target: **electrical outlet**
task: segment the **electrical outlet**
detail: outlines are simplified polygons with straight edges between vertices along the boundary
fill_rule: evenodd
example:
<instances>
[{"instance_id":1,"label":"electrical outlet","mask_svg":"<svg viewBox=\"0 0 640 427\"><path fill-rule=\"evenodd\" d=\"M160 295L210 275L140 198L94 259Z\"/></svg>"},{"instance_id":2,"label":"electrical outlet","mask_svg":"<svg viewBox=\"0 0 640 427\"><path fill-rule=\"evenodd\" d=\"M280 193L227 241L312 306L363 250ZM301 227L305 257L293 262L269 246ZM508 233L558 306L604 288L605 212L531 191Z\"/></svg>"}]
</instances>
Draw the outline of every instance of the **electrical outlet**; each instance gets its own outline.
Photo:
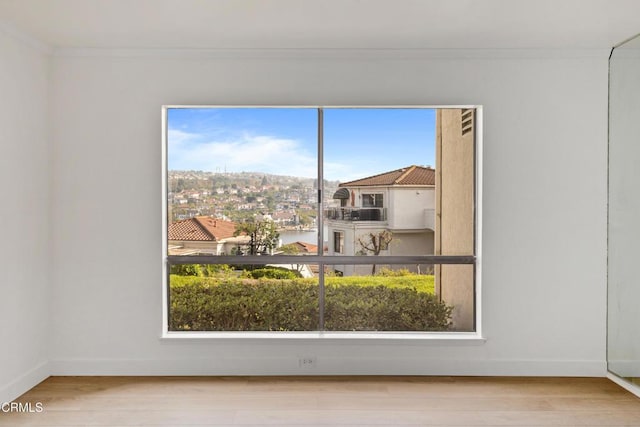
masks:
<instances>
[{"instance_id":1,"label":"electrical outlet","mask_svg":"<svg viewBox=\"0 0 640 427\"><path fill-rule=\"evenodd\" d=\"M311 368L315 368L317 363L317 359L316 356L304 356L298 358L298 363L300 368L305 368L307 369Z\"/></svg>"}]
</instances>

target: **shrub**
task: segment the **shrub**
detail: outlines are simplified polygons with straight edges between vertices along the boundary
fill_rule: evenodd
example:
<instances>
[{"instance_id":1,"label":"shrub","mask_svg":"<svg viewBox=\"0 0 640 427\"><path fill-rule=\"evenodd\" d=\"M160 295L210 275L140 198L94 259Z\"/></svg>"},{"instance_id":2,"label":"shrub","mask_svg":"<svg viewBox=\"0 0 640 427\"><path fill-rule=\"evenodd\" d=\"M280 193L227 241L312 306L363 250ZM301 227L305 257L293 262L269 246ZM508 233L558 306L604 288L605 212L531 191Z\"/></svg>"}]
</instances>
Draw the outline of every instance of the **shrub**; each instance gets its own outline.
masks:
<instances>
[{"instance_id":1,"label":"shrub","mask_svg":"<svg viewBox=\"0 0 640 427\"><path fill-rule=\"evenodd\" d=\"M206 264L200 266L203 276L210 277L225 277L234 274L234 270L228 265L224 264Z\"/></svg>"},{"instance_id":2,"label":"shrub","mask_svg":"<svg viewBox=\"0 0 640 427\"><path fill-rule=\"evenodd\" d=\"M299 272L280 267L268 267L264 268L260 268L252 270L247 270L243 272L243 277L246 277L256 279L264 278L275 279L295 279L301 277Z\"/></svg>"},{"instance_id":3,"label":"shrub","mask_svg":"<svg viewBox=\"0 0 640 427\"><path fill-rule=\"evenodd\" d=\"M218 265L214 264L184 264L180 265L172 265L169 272L173 275L186 276L206 277L221 276L227 276L233 273L233 270L230 266L223 264Z\"/></svg>"},{"instance_id":4,"label":"shrub","mask_svg":"<svg viewBox=\"0 0 640 427\"><path fill-rule=\"evenodd\" d=\"M397 269L397 270L385 267L382 267L376 274L376 276L392 277L405 276L415 275L415 273L413 273L407 269L405 268Z\"/></svg>"},{"instance_id":5,"label":"shrub","mask_svg":"<svg viewBox=\"0 0 640 427\"><path fill-rule=\"evenodd\" d=\"M186 264L182 265L171 265L170 270L171 275L189 276L201 276L203 275L201 266L196 264Z\"/></svg>"},{"instance_id":6,"label":"shrub","mask_svg":"<svg viewBox=\"0 0 640 427\"><path fill-rule=\"evenodd\" d=\"M325 305L325 329L339 331L349 330L370 331L443 331L449 328L452 308L439 301L435 295L410 288L392 288L385 286L331 286L326 288Z\"/></svg>"},{"instance_id":7,"label":"shrub","mask_svg":"<svg viewBox=\"0 0 640 427\"><path fill-rule=\"evenodd\" d=\"M316 279L254 279L171 276L170 330L177 331L191 330L198 331L289 331L318 330L318 287ZM445 330L449 327L452 308L441 302L431 293L418 291L414 288L346 284L342 283L327 283L325 290L325 329L339 331L364 330L409 331Z\"/></svg>"},{"instance_id":8,"label":"shrub","mask_svg":"<svg viewBox=\"0 0 640 427\"><path fill-rule=\"evenodd\" d=\"M325 281L328 286L347 286L370 287L384 286L388 288L403 288L414 289L420 292L434 294L434 276L430 275L424 275L410 274L412 275L392 276L339 276L325 277Z\"/></svg>"},{"instance_id":9,"label":"shrub","mask_svg":"<svg viewBox=\"0 0 640 427\"><path fill-rule=\"evenodd\" d=\"M285 280L263 279L258 280L246 279L217 280L211 279L189 280L185 277L175 283L172 276L171 293L170 330L221 331L275 331L282 330L293 331L317 329L318 315L318 298L317 287L312 279Z\"/></svg>"}]
</instances>

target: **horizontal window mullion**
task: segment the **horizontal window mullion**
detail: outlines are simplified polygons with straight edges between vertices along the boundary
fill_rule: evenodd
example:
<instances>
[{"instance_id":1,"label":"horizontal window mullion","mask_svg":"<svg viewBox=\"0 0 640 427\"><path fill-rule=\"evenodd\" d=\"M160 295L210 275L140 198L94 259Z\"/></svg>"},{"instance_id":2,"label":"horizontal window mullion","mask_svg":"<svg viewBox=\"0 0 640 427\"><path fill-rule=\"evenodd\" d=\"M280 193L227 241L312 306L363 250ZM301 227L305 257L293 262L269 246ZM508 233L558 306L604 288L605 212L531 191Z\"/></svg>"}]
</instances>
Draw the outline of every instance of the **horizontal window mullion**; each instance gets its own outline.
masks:
<instances>
[{"instance_id":1,"label":"horizontal window mullion","mask_svg":"<svg viewBox=\"0 0 640 427\"><path fill-rule=\"evenodd\" d=\"M319 256L317 261L326 264L360 264L364 265L373 264L475 264L475 256L471 255L465 256L454 256L430 255L428 256Z\"/></svg>"},{"instance_id":2,"label":"horizontal window mullion","mask_svg":"<svg viewBox=\"0 0 640 427\"><path fill-rule=\"evenodd\" d=\"M476 259L474 255L452 256L443 255L421 256L329 256L307 255L302 256L294 255L262 256L185 256L169 255L166 260L172 265L195 264L240 264L244 265L253 264L257 265L276 264L333 264L337 265L348 264L358 264L362 265L377 264L474 264Z\"/></svg>"}]
</instances>

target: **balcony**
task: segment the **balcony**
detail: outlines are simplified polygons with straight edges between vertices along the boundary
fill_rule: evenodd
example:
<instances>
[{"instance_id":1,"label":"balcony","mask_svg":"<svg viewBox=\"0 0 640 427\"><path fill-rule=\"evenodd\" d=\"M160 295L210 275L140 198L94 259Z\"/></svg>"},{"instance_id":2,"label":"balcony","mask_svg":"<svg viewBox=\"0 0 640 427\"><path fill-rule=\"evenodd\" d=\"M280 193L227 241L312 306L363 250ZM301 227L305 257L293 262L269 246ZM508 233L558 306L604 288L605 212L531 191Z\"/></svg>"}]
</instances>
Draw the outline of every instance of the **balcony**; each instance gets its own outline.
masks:
<instances>
[{"instance_id":1,"label":"balcony","mask_svg":"<svg viewBox=\"0 0 640 427\"><path fill-rule=\"evenodd\" d=\"M325 210L325 218L329 220L356 221L386 221L387 217L386 208L352 208L343 207L339 208L330 208Z\"/></svg>"}]
</instances>

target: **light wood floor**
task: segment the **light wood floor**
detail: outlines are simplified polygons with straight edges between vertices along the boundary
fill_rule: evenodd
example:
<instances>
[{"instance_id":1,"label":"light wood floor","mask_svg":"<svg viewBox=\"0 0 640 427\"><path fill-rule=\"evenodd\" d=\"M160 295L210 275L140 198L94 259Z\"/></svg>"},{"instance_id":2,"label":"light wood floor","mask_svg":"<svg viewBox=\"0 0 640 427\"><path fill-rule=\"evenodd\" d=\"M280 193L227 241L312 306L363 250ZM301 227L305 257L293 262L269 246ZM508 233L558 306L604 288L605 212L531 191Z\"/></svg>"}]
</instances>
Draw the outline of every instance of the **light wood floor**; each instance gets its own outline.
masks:
<instances>
[{"instance_id":1,"label":"light wood floor","mask_svg":"<svg viewBox=\"0 0 640 427\"><path fill-rule=\"evenodd\" d=\"M546 426L640 426L640 400L607 379L593 378L517 378L407 377L270 377L230 378L208 377L51 377L21 397L18 402L42 402L45 412L28 414L0 413L0 426L36 426L238 426L293 426Z\"/></svg>"}]
</instances>

